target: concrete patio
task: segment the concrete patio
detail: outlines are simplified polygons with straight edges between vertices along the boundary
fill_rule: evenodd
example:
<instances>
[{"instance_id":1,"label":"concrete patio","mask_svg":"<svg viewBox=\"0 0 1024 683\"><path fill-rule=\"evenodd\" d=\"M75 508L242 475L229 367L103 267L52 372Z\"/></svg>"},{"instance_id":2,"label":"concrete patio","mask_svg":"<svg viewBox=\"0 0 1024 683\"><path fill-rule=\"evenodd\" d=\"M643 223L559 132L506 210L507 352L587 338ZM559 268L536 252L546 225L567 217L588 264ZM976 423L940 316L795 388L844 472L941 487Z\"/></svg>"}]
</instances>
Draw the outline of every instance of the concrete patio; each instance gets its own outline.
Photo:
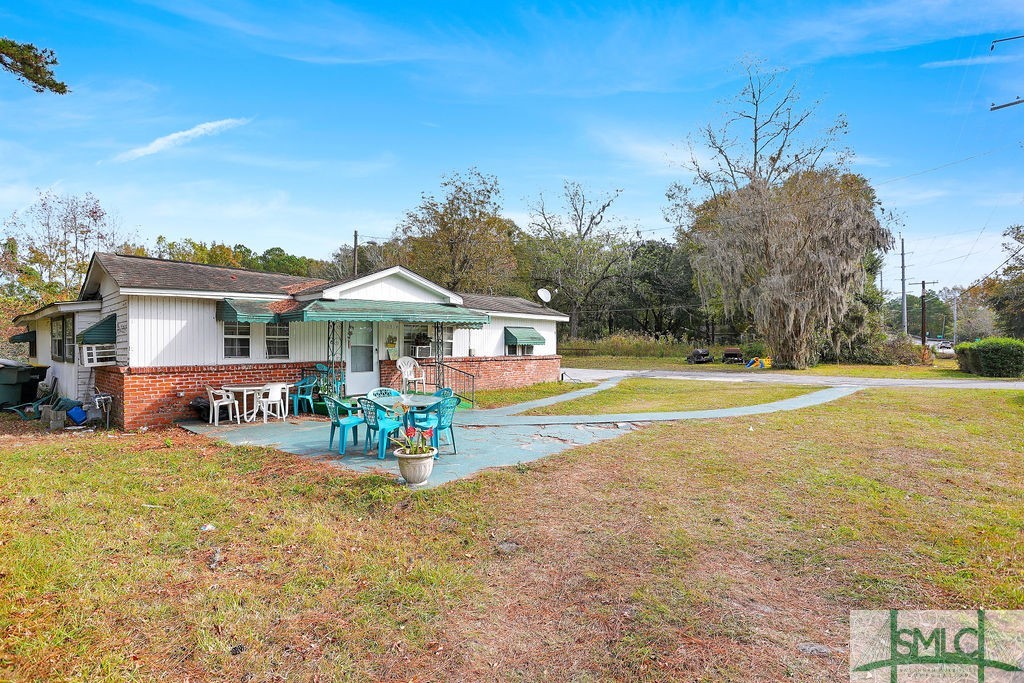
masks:
<instances>
[{"instance_id":1,"label":"concrete patio","mask_svg":"<svg viewBox=\"0 0 1024 683\"><path fill-rule=\"evenodd\" d=\"M793 398L759 405L713 410L602 415L529 416L518 414L530 409L573 399L610 388L622 380L625 375L608 378L596 386L552 397L490 410L461 410L456 413L455 436L458 453L446 442L447 432L442 435L440 452L427 486L435 486L471 475L485 469L526 463L572 448L619 436L650 422L692 419L707 419L755 415L783 410L794 410L831 401L856 392L858 387L832 387ZM284 421L212 425L197 421L181 423L181 428L235 445L270 446L289 453L328 459L338 466L361 472L381 472L398 476L398 461L390 453L385 460L379 460L373 447L364 455L362 439L357 447L350 442L343 457L335 449L327 450L330 422L302 417L290 417ZM365 428L360 428L360 437L365 437Z\"/></svg>"}]
</instances>

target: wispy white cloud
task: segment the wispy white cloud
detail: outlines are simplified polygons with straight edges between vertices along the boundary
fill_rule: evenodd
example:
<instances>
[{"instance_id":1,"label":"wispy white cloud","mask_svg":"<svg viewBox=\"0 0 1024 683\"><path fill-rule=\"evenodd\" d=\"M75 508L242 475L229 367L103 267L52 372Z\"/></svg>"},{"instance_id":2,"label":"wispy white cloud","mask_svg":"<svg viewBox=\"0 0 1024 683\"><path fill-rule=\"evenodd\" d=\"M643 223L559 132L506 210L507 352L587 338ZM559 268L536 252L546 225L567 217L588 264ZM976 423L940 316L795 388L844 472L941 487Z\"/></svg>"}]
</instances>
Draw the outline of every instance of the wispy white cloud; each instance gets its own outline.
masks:
<instances>
[{"instance_id":1,"label":"wispy white cloud","mask_svg":"<svg viewBox=\"0 0 1024 683\"><path fill-rule=\"evenodd\" d=\"M680 176L689 174L687 167L691 162L691 153L685 141L668 137L661 138L621 128L595 127L588 131L589 135L598 145L634 168L650 175L671 176Z\"/></svg>"},{"instance_id":2,"label":"wispy white cloud","mask_svg":"<svg viewBox=\"0 0 1024 683\"><path fill-rule=\"evenodd\" d=\"M129 150L114 157L114 161L125 162L162 152L172 148L180 146L198 138L218 134L226 130L247 124L252 120L248 118L231 118L202 123L186 130L173 133L156 139L146 145Z\"/></svg>"},{"instance_id":3,"label":"wispy white cloud","mask_svg":"<svg viewBox=\"0 0 1024 683\"><path fill-rule=\"evenodd\" d=\"M985 55L960 59L929 62L922 64L922 68L932 69L941 68L962 67L984 65L995 63L1003 63L1020 61L1020 57L1013 55Z\"/></svg>"}]
</instances>

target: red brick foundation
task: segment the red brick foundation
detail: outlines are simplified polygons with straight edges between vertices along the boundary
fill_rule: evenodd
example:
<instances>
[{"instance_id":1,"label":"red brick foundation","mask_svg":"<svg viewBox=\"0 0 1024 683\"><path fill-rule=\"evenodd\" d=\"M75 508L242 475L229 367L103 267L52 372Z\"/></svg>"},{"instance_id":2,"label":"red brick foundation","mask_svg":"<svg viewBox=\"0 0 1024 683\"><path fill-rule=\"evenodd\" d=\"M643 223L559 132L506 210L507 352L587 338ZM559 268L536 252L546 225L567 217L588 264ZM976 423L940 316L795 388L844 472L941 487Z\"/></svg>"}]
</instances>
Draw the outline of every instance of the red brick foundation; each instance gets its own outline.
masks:
<instances>
[{"instance_id":1,"label":"red brick foundation","mask_svg":"<svg viewBox=\"0 0 1024 683\"><path fill-rule=\"evenodd\" d=\"M302 362L298 363L248 364L214 366L190 366L130 368L109 366L96 368L96 385L99 390L111 393L114 397L111 421L126 430L170 424L174 421L196 417L188 405L197 396L206 397L206 385L217 387L231 383L256 384L278 381L293 382L300 378L302 368L311 367L314 363Z\"/></svg>"},{"instance_id":2,"label":"red brick foundation","mask_svg":"<svg viewBox=\"0 0 1024 683\"><path fill-rule=\"evenodd\" d=\"M312 367L312 362L208 366L187 366L130 368L110 366L96 368L95 384L99 390L114 395L111 422L127 430L172 424L174 421L195 418L188 404L198 396L206 397L205 385L220 387L226 384L259 384L276 381L294 382L300 378L302 368ZM462 357L445 359L446 364L473 375L476 389L512 388L560 379L560 355L543 356ZM380 361L381 386L401 387L401 377L394 361ZM433 365L434 359L419 359L422 366ZM434 374L428 369L428 378Z\"/></svg>"},{"instance_id":3,"label":"red brick foundation","mask_svg":"<svg viewBox=\"0 0 1024 683\"><path fill-rule=\"evenodd\" d=\"M557 381L560 377L560 366L561 356L557 355L538 356L457 357L444 359L446 364L475 376L475 389L495 389L521 387L543 382ZM396 361L381 360L380 365L381 386L401 388L401 375L396 366ZM435 363L434 359L417 359L421 366L429 367ZM429 380L433 375L432 369L427 369L426 374Z\"/></svg>"}]
</instances>

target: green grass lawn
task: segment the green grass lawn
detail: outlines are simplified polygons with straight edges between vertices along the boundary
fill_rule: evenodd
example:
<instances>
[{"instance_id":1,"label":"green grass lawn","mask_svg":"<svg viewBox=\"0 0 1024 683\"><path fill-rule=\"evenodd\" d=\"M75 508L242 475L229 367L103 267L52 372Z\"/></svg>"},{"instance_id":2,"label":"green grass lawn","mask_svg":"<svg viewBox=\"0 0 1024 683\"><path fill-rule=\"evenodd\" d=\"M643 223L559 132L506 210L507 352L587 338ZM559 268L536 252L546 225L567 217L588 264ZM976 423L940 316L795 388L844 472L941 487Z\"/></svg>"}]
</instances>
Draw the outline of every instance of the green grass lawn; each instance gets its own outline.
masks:
<instances>
[{"instance_id":1,"label":"green grass lawn","mask_svg":"<svg viewBox=\"0 0 1024 683\"><path fill-rule=\"evenodd\" d=\"M678 370L704 372L763 373L768 372L802 375L913 379L991 379L959 371L956 361L951 359L937 359L934 366L889 366L854 364L823 364L803 370L748 370L743 365L718 363L695 365L687 364L684 358L653 358L618 356L594 356L590 357L563 357L561 366L571 373L572 368L616 369L629 370Z\"/></svg>"},{"instance_id":2,"label":"green grass lawn","mask_svg":"<svg viewBox=\"0 0 1024 683\"><path fill-rule=\"evenodd\" d=\"M529 415L561 415L680 411L725 408L771 402L801 395L822 388L790 385L674 380L636 378L624 380L612 388L584 397L526 411Z\"/></svg>"},{"instance_id":3,"label":"green grass lawn","mask_svg":"<svg viewBox=\"0 0 1024 683\"><path fill-rule=\"evenodd\" d=\"M476 391L476 403L471 407L481 409L498 408L543 398L559 395L573 391L594 386L594 383L548 382L519 388L510 389L480 390Z\"/></svg>"},{"instance_id":4,"label":"green grass lawn","mask_svg":"<svg viewBox=\"0 0 1024 683\"><path fill-rule=\"evenodd\" d=\"M1024 608L1024 438L1024 394L1016 391L866 390L831 404L753 418L660 423L527 465L488 472L432 490L411 492L378 475L355 476L332 466L262 448L224 446L174 429L137 435L46 435L18 432L26 424L0 418L0 680L447 680L812 681L845 679L850 608ZM806 657L795 646L809 640L836 649L829 657Z\"/></svg>"}]
</instances>

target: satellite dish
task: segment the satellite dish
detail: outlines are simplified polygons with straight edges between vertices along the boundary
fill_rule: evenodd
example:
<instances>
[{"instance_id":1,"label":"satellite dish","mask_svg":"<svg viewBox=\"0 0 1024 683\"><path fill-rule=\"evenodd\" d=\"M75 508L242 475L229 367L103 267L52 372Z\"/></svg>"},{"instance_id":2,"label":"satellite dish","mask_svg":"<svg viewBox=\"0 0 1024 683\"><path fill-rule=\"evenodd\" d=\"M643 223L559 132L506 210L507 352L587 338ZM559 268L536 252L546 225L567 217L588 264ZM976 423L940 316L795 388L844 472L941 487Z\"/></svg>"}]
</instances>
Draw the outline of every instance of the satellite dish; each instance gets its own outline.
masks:
<instances>
[{"instance_id":1,"label":"satellite dish","mask_svg":"<svg viewBox=\"0 0 1024 683\"><path fill-rule=\"evenodd\" d=\"M551 293L547 288L542 288L537 291L538 297L545 303L549 303L552 297Z\"/></svg>"}]
</instances>

